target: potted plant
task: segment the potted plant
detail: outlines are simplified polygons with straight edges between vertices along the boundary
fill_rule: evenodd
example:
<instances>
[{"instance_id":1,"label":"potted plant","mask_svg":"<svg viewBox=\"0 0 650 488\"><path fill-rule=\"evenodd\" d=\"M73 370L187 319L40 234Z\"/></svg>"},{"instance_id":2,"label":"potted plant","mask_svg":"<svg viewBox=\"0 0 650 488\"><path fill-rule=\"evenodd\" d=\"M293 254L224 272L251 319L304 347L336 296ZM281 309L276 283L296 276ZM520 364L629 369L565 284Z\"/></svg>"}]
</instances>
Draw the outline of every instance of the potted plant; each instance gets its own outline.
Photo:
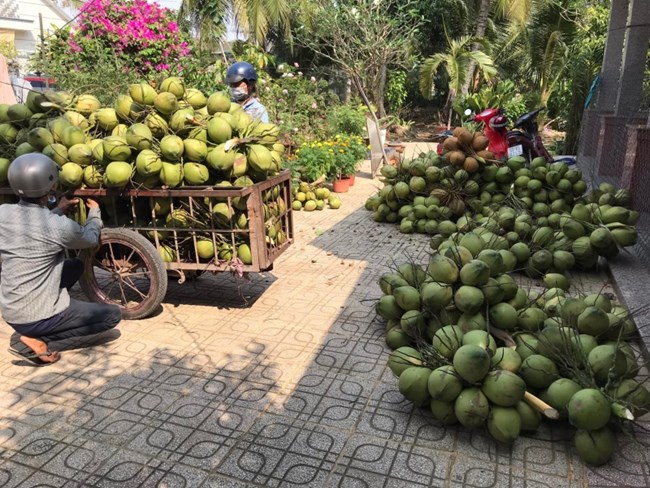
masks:
<instances>
[{"instance_id":1,"label":"potted plant","mask_svg":"<svg viewBox=\"0 0 650 488\"><path fill-rule=\"evenodd\" d=\"M331 165L330 172L331 176L343 180L347 179L349 187L353 185L355 176L361 162L366 155L367 151L367 146L363 143L363 139L359 136L343 134L337 134L332 141L331 147L334 157Z\"/></svg>"}]
</instances>

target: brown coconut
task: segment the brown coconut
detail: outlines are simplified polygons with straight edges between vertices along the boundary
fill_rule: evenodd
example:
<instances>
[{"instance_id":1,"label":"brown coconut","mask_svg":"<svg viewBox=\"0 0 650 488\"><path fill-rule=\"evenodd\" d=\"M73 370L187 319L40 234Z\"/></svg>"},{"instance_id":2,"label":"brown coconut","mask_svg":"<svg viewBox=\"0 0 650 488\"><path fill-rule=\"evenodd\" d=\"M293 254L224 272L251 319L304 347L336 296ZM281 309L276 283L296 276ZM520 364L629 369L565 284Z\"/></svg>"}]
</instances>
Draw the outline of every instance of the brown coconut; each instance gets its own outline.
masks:
<instances>
[{"instance_id":1,"label":"brown coconut","mask_svg":"<svg viewBox=\"0 0 650 488\"><path fill-rule=\"evenodd\" d=\"M487 150L482 150L477 152L477 155L487 160L490 159L494 159L494 154L491 152Z\"/></svg>"},{"instance_id":2,"label":"brown coconut","mask_svg":"<svg viewBox=\"0 0 650 488\"><path fill-rule=\"evenodd\" d=\"M469 173L475 173L479 168L479 164L477 160L475 158L471 157L466 157L463 163L463 169Z\"/></svg>"},{"instance_id":3,"label":"brown coconut","mask_svg":"<svg viewBox=\"0 0 650 488\"><path fill-rule=\"evenodd\" d=\"M443 146L445 150L450 151L454 151L459 149L459 145L458 140L456 137L451 136L446 138L443 142Z\"/></svg>"},{"instance_id":4,"label":"brown coconut","mask_svg":"<svg viewBox=\"0 0 650 488\"><path fill-rule=\"evenodd\" d=\"M462 165L466 157L464 153L461 151L452 151L447 154L447 156L450 163L450 164L458 166Z\"/></svg>"},{"instance_id":5,"label":"brown coconut","mask_svg":"<svg viewBox=\"0 0 650 488\"><path fill-rule=\"evenodd\" d=\"M473 149L478 152L487 149L489 142L487 138L480 132L476 132L473 137L472 146Z\"/></svg>"},{"instance_id":6,"label":"brown coconut","mask_svg":"<svg viewBox=\"0 0 650 488\"><path fill-rule=\"evenodd\" d=\"M472 145L473 137L473 133L463 127L460 127L454 130L454 134L462 145L469 147L473 146Z\"/></svg>"}]
</instances>

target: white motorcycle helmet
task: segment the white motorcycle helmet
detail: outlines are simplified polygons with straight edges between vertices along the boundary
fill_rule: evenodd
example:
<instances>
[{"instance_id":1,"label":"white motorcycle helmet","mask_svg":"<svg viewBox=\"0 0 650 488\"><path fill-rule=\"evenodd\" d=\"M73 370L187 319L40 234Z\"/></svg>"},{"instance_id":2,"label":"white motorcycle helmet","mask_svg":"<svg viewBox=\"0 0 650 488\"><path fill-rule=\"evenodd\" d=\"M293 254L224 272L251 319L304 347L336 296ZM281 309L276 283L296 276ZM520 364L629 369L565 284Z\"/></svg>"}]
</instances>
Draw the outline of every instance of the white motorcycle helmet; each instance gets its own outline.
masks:
<instances>
[{"instance_id":1,"label":"white motorcycle helmet","mask_svg":"<svg viewBox=\"0 0 650 488\"><path fill-rule=\"evenodd\" d=\"M10 164L7 177L10 186L18 196L28 198L39 198L48 194L55 189L58 182L59 171L59 167L51 158L39 153L29 153L18 157Z\"/></svg>"}]
</instances>

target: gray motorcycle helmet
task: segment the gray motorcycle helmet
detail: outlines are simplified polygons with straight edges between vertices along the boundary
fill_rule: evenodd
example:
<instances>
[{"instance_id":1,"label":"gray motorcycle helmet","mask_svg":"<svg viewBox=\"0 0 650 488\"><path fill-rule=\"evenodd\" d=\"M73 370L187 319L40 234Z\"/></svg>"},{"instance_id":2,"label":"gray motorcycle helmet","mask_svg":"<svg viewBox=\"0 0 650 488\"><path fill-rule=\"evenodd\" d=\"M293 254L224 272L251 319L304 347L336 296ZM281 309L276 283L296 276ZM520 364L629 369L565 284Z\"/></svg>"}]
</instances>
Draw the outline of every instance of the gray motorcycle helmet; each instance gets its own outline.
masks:
<instances>
[{"instance_id":1,"label":"gray motorcycle helmet","mask_svg":"<svg viewBox=\"0 0 650 488\"><path fill-rule=\"evenodd\" d=\"M232 84L239 83L243 80L248 81L257 81L257 75L256 71L252 65L247 62L236 62L227 69L225 81L228 84Z\"/></svg>"},{"instance_id":2,"label":"gray motorcycle helmet","mask_svg":"<svg viewBox=\"0 0 650 488\"><path fill-rule=\"evenodd\" d=\"M48 194L55 188L58 181L59 167L51 158L39 153L28 153L18 157L10 164L7 175L10 186L18 196L28 198L39 198Z\"/></svg>"}]
</instances>

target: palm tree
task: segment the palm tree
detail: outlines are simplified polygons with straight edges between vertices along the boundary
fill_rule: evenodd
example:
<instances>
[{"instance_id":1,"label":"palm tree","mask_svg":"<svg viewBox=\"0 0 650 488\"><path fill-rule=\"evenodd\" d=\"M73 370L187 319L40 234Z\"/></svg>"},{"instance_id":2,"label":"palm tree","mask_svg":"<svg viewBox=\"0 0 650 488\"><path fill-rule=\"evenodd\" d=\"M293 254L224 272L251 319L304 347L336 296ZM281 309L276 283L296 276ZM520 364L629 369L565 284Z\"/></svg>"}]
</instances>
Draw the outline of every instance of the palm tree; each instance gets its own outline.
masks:
<instances>
[{"instance_id":1,"label":"palm tree","mask_svg":"<svg viewBox=\"0 0 650 488\"><path fill-rule=\"evenodd\" d=\"M528 18L530 12L532 0L481 0L478 12L476 28L474 36L478 41L484 39L491 12L493 10L495 19L504 19L508 22L516 26L521 26L525 24ZM474 77L476 65L472 60L467 67L467 75L461 91L464 95L468 92ZM475 42L472 46L472 50L480 50L481 46L480 42Z\"/></svg>"},{"instance_id":2,"label":"palm tree","mask_svg":"<svg viewBox=\"0 0 650 488\"><path fill-rule=\"evenodd\" d=\"M265 48L267 35L271 29L276 27L289 36L292 10L290 0L182 0L178 18L187 30L194 30L197 34L201 43L207 46L216 44L226 31L226 23L230 20L234 20L239 29L248 36L248 40L260 47Z\"/></svg>"},{"instance_id":3,"label":"palm tree","mask_svg":"<svg viewBox=\"0 0 650 488\"><path fill-rule=\"evenodd\" d=\"M450 128L453 110L452 106L455 96L460 93L467 79L469 64L473 63L486 80L496 76L496 68L491 57L482 50L472 50L472 44L476 42L485 45L484 41L478 41L474 38L469 36L463 36L457 39L452 40L448 38L449 48L447 52L437 53L425 60L421 67L419 85L422 94L426 99L431 97L435 88L434 78L440 67L444 66L449 81L446 107L449 111L448 128Z\"/></svg>"}]
</instances>

